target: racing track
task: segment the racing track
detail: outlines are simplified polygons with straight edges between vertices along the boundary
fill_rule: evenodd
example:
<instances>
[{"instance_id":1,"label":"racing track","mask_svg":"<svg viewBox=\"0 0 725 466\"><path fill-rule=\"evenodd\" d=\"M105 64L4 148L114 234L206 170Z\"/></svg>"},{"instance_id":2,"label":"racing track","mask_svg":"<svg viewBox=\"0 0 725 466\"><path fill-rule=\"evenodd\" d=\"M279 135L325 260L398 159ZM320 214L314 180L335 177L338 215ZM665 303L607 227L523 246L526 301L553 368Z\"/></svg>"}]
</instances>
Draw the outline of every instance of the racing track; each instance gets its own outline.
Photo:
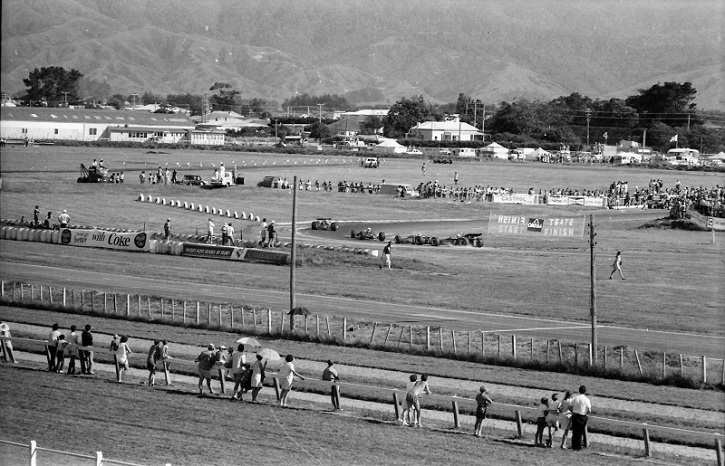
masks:
<instances>
[{"instance_id":1,"label":"racing track","mask_svg":"<svg viewBox=\"0 0 725 466\"><path fill-rule=\"evenodd\" d=\"M530 317L510 316L441 308L402 305L366 300L297 293L309 305L321 313L362 319L384 323L398 323L436 326L440 325L461 330L477 329L492 332L535 336L541 338L586 342L590 340L590 326L583 324ZM3 261L0 265L0 276L5 280L16 280L54 286L62 286L83 289L101 289L108 292L150 295L163 295L177 299L214 302L223 296L225 302L243 302L248 305L284 309L289 305L289 293L279 291L204 284L193 282L158 278L153 280L128 275L104 273ZM712 358L722 358L725 337L671 332L653 331L600 325L598 334L599 344L611 347L622 346L690 355L705 355Z\"/></svg>"}]
</instances>

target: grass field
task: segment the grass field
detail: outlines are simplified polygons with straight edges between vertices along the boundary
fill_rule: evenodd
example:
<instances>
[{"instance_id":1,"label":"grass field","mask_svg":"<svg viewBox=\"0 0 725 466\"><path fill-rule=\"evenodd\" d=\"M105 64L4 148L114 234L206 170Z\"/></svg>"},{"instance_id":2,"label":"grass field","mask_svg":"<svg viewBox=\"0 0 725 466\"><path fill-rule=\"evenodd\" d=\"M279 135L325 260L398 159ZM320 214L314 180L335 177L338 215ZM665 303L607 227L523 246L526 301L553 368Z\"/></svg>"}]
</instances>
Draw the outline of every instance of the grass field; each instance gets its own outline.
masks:
<instances>
[{"instance_id":1,"label":"grass field","mask_svg":"<svg viewBox=\"0 0 725 466\"><path fill-rule=\"evenodd\" d=\"M327 165L319 158L194 151L148 154L141 150L39 147L3 149L0 160L2 218L31 218L35 204L55 217L66 208L76 224L159 231L166 217L173 217L174 232L188 234L204 231L207 215L135 201L139 192L255 214L290 224L291 193L254 187L266 175L379 183L383 179L416 184L423 180L419 160L386 160L378 170L359 168L355 158L327 157ZM443 200L399 201L372 195L304 192L298 196L298 222L329 216L339 220L487 219L490 212L595 215L597 227L599 322L631 327L725 336L724 237L702 232L640 227L667 212L615 211L454 203ZM297 275L297 292L338 296L493 313L540 316L586 323L589 305L589 256L585 239L556 242L513 242L502 236L481 250L468 250L395 247L393 276L380 274L377 259L338 265L305 260ZM269 413L257 413L254 406L239 416L230 415L228 406L210 406L192 397L158 393L142 400L146 413L133 402L137 387L87 387L84 381L69 381L55 388L45 374L28 372L12 381L12 392L43 400L37 407L13 398L11 418L23 419L22 440L39 431L48 439L53 430L41 427L41 418L63 419L79 405L76 395L81 386L95 408L85 421L74 420L68 436L60 436L62 444L81 445L90 431L109 428L109 438L96 447L110 457L162 461L161 442L144 442L157 427L187 464L230 464L242 453L226 446L238 444L263 465L288 459L298 447L288 439L280 441L279 426L257 420ZM364 421L338 420L323 414L284 410L277 412L295 430L294 438L329 446L332 457L320 452L294 457L301 464L412 464L423 457L427 465L480 460L480 446L453 434L389 432L387 427ZM266 289L286 290L289 271L285 268L142 254L134 255L32 243L12 244L0 242L0 271L4 279L13 275L8 263L17 262L145 277L176 277L203 285L219 283ZM454 171L459 171L462 186L477 184L513 187L517 192L564 187L603 189L617 179L644 187L652 177L671 187L679 177L683 185L724 185L723 175L604 167L565 167L540 164L464 163L444 166L428 164L427 179L452 180ZM241 167L247 185L223 190L206 191L191 187L138 185L137 172L168 165L209 177L218 162ZM89 164L93 158L103 158L110 170L127 172L124 185L76 185L79 163ZM555 453L544 461L533 460L525 450L494 442L484 448L493 462L536 464L554 461L565 464L574 457ZM663 387L642 386L622 396L637 399L647 392L652 401L679 404L684 400L703 399L696 391L675 392ZM435 358L384 354L372 366L397 365L425 372ZM439 373L478 380L481 369L474 364L448 361L436 368ZM615 251L623 250L627 282L605 281ZM543 377L545 386L575 385L562 374L524 374L524 381ZM494 369L502 383L522 384L522 377L505 368ZM598 390L616 392L625 388L616 381L596 382ZM365 349L335 349L350 358L366 359ZM256 224L236 222L247 238L256 235ZM305 352L318 354L321 361L330 347L305 346ZM705 410L722 404L722 393L714 392ZM587 456L586 464L610 464L610 458ZM115 399L106 415L97 411L109 397ZM114 438L126 434L129 447L121 448ZM217 461L207 460L212 449ZM289 228L282 228L282 236L289 235ZM141 428L129 430L134 422Z\"/></svg>"}]
</instances>

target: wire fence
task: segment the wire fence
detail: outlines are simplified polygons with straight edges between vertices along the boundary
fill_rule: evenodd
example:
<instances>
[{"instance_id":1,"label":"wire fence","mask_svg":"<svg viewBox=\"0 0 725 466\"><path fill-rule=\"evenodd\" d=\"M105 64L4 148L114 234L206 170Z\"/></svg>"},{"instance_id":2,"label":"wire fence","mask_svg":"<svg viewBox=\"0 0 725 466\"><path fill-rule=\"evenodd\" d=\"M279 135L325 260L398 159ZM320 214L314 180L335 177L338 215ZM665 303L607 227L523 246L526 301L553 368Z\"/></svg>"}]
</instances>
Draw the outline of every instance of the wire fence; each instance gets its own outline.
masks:
<instances>
[{"instance_id":1,"label":"wire fence","mask_svg":"<svg viewBox=\"0 0 725 466\"><path fill-rule=\"evenodd\" d=\"M2 447L3 453L1 457L9 461L7 464L26 464L29 466L36 466L39 464L52 464L57 466L70 465L68 466L87 465L103 466L108 465L135 466L143 466L136 463L132 463L123 461L104 458L103 453L99 451L92 455L64 451L41 447L38 446L36 440L31 440L29 444L14 442L0 439L0 447Z\"/></svg>"}]
</instances>

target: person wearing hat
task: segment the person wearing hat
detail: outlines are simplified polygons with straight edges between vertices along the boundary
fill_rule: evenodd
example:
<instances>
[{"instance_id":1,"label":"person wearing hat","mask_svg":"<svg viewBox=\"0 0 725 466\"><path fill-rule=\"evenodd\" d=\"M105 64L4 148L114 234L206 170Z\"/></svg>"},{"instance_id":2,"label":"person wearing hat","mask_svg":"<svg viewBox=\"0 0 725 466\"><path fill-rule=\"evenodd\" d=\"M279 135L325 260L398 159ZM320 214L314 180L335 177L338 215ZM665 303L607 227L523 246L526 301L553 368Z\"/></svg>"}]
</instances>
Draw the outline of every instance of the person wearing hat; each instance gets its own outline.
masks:
<instances>
[{"instance_id":1,"label":"person wearing hat","mask_svg":"<svg viewBox=\"0 0 725 466\"><path fill-rule=\"evenodd\" d=\"M58 217L59 222L60 224L60 228L67 228L69 224L70 220L70 216L67 214L67 210L63 210L61 214Z\"/></svg>"},{"instance_id":2,"label":"person wearing hat","mask_svg":"<svg viewBox=\"0 0 725 466\"><path fill-rule=\"evenodd\" d=\"M339 393L339 386L335 382L339 381L339 376L337 370L333 367L334 363L332 360L327 360L327 367L323 371L322 376L322 380L325 381L334 382L331 386L331 402L333 406L334 410L341 410L340 406Z\"/></svg>"},{"instance_id":3,"label":"person wearing hat","mask_svg":"<svg viewBox=\"0 0 725 466\"><path fill-rule=\"evenodd\" d=\"M211 386L211 371L214 367L216 362L215 353L215 344L209 344L206 350L202 351L193 362L198 363L198 369L199 379L198 383L199 395L202 395L203 391L203 382L206 381L210 394L215 394Z\"/></svg>"},{"instance_id":4,"label":"person wearing hat","mask_svg":"<svg viewBox=\"0 0 725 466\"><path fill-rule=\"evenodd\" d=\"M486 387L481 385L479 394L475 397L477 404L476 417L476 421L474 431L474 437L482 437L482 422L487 416L487 406L493 402L486 392Z\"/></svg>"},{"instance_id":5,"label":"person wearing hat","mask_svg":"<svg viewBox=\"0 0 725 466\"><path fill-rule=\"evenodd\" d=\"M12 342L8 341L3 341L3 345L0 346L0 349L6 354L6 359L10 359L14 364L16 361L13 352ZM7 338L11 338L10 328L8 324L4 322L0 322L0 337Z\"/></svg>"},{"instance_id":6,"label":"person wearing hat","mask_svg":"<svg viewBox=\"0 0 725 466\"><path fill-rule=\"evenodd\" d=\"M164 239L167 240L169 239L171 226L171 219L169 218L168 217L163 227L164 231Z\"/></svg>"}]
</instances>

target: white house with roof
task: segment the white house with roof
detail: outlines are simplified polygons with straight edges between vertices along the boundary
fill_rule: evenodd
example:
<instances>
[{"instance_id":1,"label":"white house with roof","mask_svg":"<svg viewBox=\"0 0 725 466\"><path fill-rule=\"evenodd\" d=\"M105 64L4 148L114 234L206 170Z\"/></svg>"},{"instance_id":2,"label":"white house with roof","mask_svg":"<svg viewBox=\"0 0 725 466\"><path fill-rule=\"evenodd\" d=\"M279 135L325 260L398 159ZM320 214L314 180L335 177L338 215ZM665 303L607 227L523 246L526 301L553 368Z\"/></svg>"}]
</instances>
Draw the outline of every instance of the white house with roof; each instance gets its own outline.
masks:
<instances>
[{"instance_id":1,"label":"white house with roof","mask_svg":"<svg viewBox=\"0 0 725 466\"><path fill-rule=\"evenodd\" d=\"M0 112L0 134L4 139L55 140L93 141L104 140L131 140L141 142L151 139L165 139L169 142L177 142L179 137L184 137L188 131L195 130L195 124L188 116L181 114L162 114L116 110L79 109L38 107L1 107Z\"/></svg>"},{"instance_id":2,"label":"white house with roof","mask_svg":"<svg viewBox=\"0 0 725 466\"><path fill-rule=\"evenodd\" d=\"M247 118L235 112L229 111L214 111L203 116L193 117L197 124L197 128L201 129L227 131L239 131L243 129L252 127L257 128L267 127L269 123L265 120Z\"/></svg>"},{"instance_id":3,"label":"white house with roof","mask_svg":"<svg viewBox=\"0 0 725 466\"><path fill-rule=\"evenodd\" d=\"M468 123L462 122L457 118L446 121L428 121L419 123L414 127L409 130L408 137L420 139L426 141L483 141L484 137L484 133Z\"/></svg>"}]
</instances>

